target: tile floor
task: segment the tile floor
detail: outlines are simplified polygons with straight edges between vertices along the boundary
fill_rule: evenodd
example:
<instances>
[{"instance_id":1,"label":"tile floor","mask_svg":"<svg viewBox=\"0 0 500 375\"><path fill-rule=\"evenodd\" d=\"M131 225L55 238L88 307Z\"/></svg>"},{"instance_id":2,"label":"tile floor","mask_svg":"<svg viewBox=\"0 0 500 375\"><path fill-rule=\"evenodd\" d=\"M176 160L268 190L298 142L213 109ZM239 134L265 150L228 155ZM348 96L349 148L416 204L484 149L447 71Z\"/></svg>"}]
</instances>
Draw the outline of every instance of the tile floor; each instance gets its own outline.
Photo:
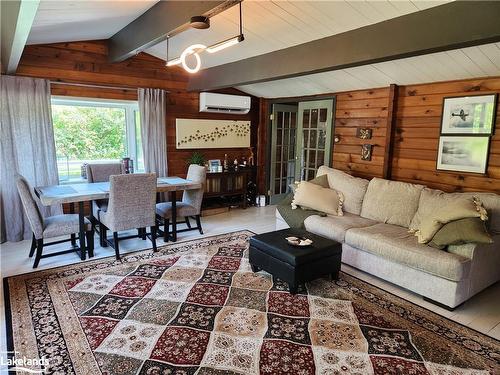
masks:
<instances>
[{"instance_id":1,"label":"tile floor","mask_svg":"<svg viewBox=\"0 0 500 375\"><path fill-rule=\"evenodd\" d=\"M343 264L342 267L343 271L359 278L437 313L500 340L500 283L495 284L474 297L452 312L443 309L425 301L419 296L409 291ZM221 234L239 230L249 230L257 233L261 233L275 230L275 206L253 207L245 210L237 209L222 214L201 218L205 236ZM32 271L32 259L27 258L31 241L0 244L0 262L1 278ZM75 253L50 258L42 259L38 269L45 269L73 263L81 261ZM149 240L131 239L120 242L121 254L151 247ZM3 283L2 283L0 305L0 352L6 350L4 314ZM112 248L99 248L97 236L95 254L96 258L106 257L115 255ZM202 237L197 230L178 234L178 240L182 241ZM59 245L63 249L69 245L67 243ZM163 245L163 240L159 239L158 246Z\"/></svg>"}]
</instances>

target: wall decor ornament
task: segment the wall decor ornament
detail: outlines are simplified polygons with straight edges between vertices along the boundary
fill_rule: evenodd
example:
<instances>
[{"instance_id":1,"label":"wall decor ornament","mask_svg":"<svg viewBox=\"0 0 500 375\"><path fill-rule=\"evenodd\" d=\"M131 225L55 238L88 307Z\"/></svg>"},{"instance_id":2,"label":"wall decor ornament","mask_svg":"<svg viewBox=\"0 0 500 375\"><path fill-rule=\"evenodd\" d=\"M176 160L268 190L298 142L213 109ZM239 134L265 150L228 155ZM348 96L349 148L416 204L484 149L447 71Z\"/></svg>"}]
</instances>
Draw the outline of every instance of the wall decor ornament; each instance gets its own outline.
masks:
<instances>
[{"instance_id":1,"label":"wall decor ornament","mask_svg":"<svg viewBox=\"0 0 500 375\"><path fill-rule=\"evenodd\" d=\"M362 146L361 155L361 159L367 161L371 161L372 155L372 151L373 145L371 144L363 144Z\"/></svg>"},{"instance_id":2,"label":"wall decor ornament","mask_svg":"<svg viewBox=\"0 0 500 375\"><path fill-rule=\"evenodd\" d=\"M372 129L366 128L357 128L356 131L356 137L362 139L371 139L372 137Z\"/></svg>"},{"instance_id":3,"label":"wall decor ornament","mask_svg":"<svg viewBox=\"0 0 500 375\"><path fill-rule=\"evenodd\" d=\"M452 135L492 135L494 128L495 117L496 112L497 94L492 94L488 95L482 95L455 97L445 97L443 100L443 109L441 125L441 134Z\"/></svg>"},{"instance_id":4,"label":"wall decor ornament","mask_svg":"<svg viewBox=\"0 0 500 375\"><path fill-rule=\"evenodd\" d=\"M441 136L439 142L437 162L437 170L443 170L465 172L478 173L482 174L486 173L490 140L490 136Z\"/></svg>"},{"instance_id":5,"label":"wall decor ornament","mask_svg":"<svg viewBox=\"0 0 500 375\"><path fill-rule=\"evenodd\" d=\"M192 149L215 148L246 148L250 147L251 130L250 121L191 119L176 119L176 143L177 149Z\"/></svg>"}]
</instances>

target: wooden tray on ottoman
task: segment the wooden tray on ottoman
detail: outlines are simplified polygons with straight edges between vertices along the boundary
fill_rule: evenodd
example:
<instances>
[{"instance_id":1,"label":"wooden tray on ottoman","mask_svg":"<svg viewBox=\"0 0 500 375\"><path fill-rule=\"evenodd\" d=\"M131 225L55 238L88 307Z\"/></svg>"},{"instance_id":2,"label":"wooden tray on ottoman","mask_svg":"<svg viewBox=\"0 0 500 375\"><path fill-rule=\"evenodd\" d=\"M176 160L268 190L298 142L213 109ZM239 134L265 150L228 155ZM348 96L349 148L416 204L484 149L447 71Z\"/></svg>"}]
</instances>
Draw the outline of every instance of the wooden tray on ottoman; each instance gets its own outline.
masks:
<instances>
[{"instance_id":1,"label":"wooden tray on ottoman","mask_svg":"<svg viewBox=\"0 0 500 375\"><path fill-rule=\"evenodd\" d=\"M253 272L264 270L289 284L290 293L296 294L299 284L311 281L325 275L331 275L332 279L337 279L340 270L342 249L341 244L333 240L310 233L304 230L289 228L282 230L260 234L250 238L249 259ZM302 247L290 245L285 238L290 236L310 238L313 242L310 246Z\"/></svg>"}]
</instances>

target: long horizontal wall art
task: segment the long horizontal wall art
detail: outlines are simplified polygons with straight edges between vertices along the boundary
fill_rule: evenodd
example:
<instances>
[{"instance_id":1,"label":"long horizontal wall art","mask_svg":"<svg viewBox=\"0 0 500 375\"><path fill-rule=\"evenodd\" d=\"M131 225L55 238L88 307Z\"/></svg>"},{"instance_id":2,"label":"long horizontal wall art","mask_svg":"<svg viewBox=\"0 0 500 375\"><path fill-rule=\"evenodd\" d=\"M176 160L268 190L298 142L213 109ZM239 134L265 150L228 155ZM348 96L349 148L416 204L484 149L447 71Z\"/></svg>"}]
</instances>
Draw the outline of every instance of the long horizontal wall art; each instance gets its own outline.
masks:
<instances>
[{"instance_id":1,"label":"long horizontal wall art","mask_svg":"<svg viewBox=\"0 0 500 375\"><path fill-rule=\"evenodd\" d=\"M176 143L177 149L221 148L246 148L250 147L251 132L250 131L250 121L213 120L199 119L176 119Z\"/></svg>"}]
</instances>

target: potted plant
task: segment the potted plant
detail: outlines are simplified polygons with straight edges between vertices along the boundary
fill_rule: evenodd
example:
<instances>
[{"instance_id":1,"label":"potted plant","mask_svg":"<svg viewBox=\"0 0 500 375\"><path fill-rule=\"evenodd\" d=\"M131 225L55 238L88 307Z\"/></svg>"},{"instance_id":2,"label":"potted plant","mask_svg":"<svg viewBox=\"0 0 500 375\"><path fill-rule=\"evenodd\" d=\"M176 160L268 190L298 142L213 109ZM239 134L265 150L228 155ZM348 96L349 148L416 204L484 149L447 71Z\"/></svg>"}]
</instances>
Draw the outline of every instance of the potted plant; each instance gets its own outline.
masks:
<instances>
[{"instance_id":1,"label":"potted plant","mask_svg":"<svg viewBox=\"0 0 500 375\"><path fill-rule=\"evenodd\" d=\"M206 162L205 156L201 153L199 152L193 152L193 154L185 160L187 165L194 164L202 166L204 166Z\"/></svg>"}]
</instances>

